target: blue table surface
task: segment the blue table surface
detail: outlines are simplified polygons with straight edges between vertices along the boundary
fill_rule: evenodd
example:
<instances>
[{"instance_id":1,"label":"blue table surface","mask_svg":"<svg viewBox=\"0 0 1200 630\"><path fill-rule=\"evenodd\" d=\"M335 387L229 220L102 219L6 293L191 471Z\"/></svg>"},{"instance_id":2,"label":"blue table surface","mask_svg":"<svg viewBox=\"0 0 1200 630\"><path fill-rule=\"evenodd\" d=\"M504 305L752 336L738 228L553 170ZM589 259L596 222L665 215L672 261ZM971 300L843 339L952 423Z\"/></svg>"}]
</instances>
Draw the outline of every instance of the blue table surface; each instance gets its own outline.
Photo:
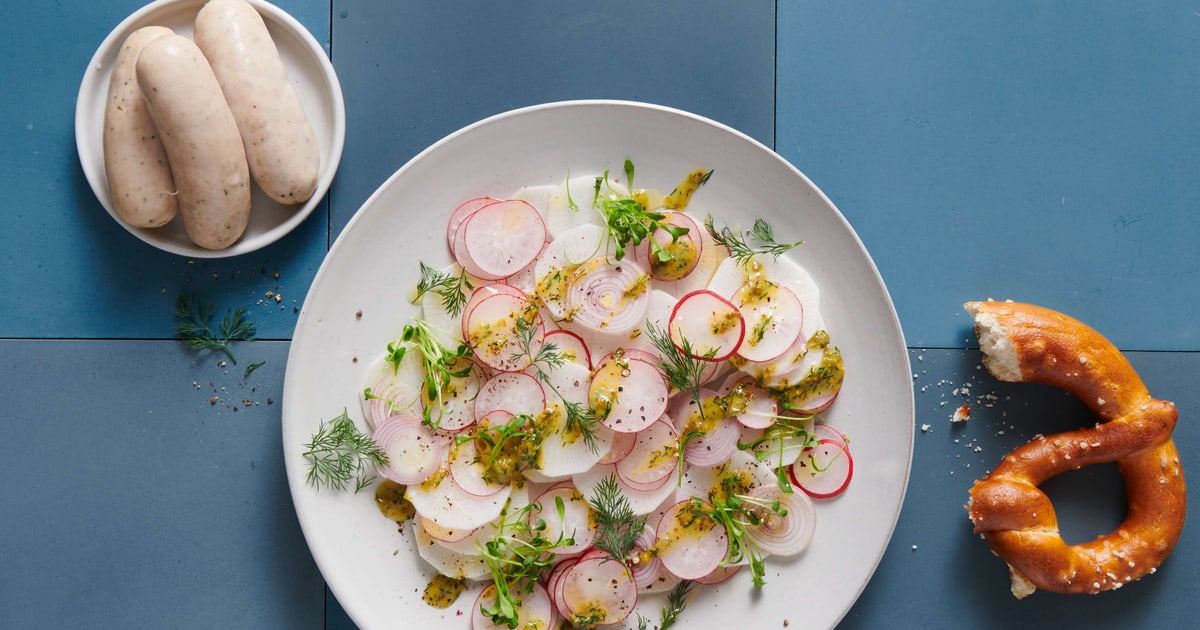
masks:
<instances>
[{"instance_id":1,"label":"blue table surface","mask_svg":"<svg viewBox=\"0 0 1200 630\"><path fill-rule=\"evenodd\" d=\"M90 193L74 145L74 105L85 66L107 33L141 4L137 0L30 2L0 24L0 67L9 86L0 96L0 182L9 193L0 244L0 396L5 444L0 466L0 628L349 628L353 625L326 588L300 533L285 480L279 434L284 368L297 315L328 247L364 200L387 176L431 143L470 122L516 107L575 98L615 98L661 103L717 119L771 146L819 185L856 229L888 285L910 349L917 428L909 489L890 547L842 627L1189 627L1200 570L1200 540L1190 525L1160 572L1118 591L1091 597L1039 594L1019 602L1008 595L1006 570L971 531L962 507L969 485L1024 439L1092 422L1080 403L1046 387L997 383L984 371L962 301L991 297L1037 302L1091 323L1125 352L1155 395L1176 402L1182 416L1175 435L1187 472L1197 471L1200 351L1200 218L1200 3L1182 0L1155 2L912 1L416 2L277 0L325 45L341 80L347 114L345 153L330 193L312 217L280 243L228 261L189 259L151 249L116 225ZM1087 540L1120 524L1126 503L1116 467L1091 466L1048 482L1069 542ZM261 340L237 345L238 365L189 350L175 339L172 305L180 290L200 294L223 310L245 304ZM965 426L947 421L961 403L976 409ZM796 593L798 618L809 603ZM682 627L705 627L685 614Z\"/></svg>"}]
</instances>

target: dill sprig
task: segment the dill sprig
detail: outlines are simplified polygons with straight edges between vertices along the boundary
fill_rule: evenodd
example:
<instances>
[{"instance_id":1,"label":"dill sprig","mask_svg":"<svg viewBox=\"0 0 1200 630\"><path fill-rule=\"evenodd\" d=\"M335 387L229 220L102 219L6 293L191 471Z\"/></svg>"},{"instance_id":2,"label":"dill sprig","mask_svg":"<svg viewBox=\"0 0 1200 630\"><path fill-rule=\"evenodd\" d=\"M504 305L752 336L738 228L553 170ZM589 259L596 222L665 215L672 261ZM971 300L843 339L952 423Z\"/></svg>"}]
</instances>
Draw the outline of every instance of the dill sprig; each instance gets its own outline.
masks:
<instances>
[{"instance_id":1,"label":"dill sprig","mask_svg":"<svg viewBox=\"0 0 1200 630\"><path fill-rule=\"evenodd\" d=\"M666 630L672 626L677 621L678 617L683 611L687 603L686 599L692 588L693 584L690 580L681 580L668 592L667 601L661 612L661 619L658 630Z\"/></svg>"},{"instance_id":2,"label":"dill sprig","mask_svg":"<svg viewBox=\"0 0 1200 630\"><path fill-rule=\"evenodd\" d=\"M647 210L641 203L632 197L602 198L601 189L608 184L608 170L603 175L596 178L594 188L593 207L599 211L607 229L608 238L613 242L615 249L614 259L618 261L625 257L625 247L638 245L655 231L661 229L670 234L673 241L688 233L689 229L663 222L667 214ZM660 262L670 261L674 256L653 239L649 239L651 255ZM625 160L624 167L629 188L632 192L634 169L633 162Z\"/></svg>"},{"instance_id":3,"label":"dill sprig","mask_svg":"<svg viewBox=\"0 0 1200 630\"><path fill-rule=\"evenodd\" d=\"M708 214L704 221L705 228L717 243L727 248L740 266L744 266L756 255L771 255L776 257L802 244L803 240L790 243L780 243L776 241L772 227L764 220L760 218L756 219L751 229L746 233L737 232L726 226L718 230L715 226L712 216ZM749 238L757 241L759 245L751 245Z\"/></svg>"},{"instance_id":4,"label":"dill sprig","mask_svg":"<svg viewBox=\"0 0 1200 630\"><path fill-rule=\"evenodd\" d=\"M697 406L702 422L704 421L705 406L701 393L708 361L697 357L687 337L682 337L678 346L671 338L668 331L648 322L646 326L647 335L658 352L659 356L658 365L670 385L679 391L685 393ZM684 469L684 449L690 440L704 436L702 432L690 431L680 435L677 455L679 459L679 476L681 481ZM711 357L715 352L715 348L707 355Z\"/></svg>"},{"instance_id":5,"label":"dill sprig","mask_svg":"<svg viewBox=\"0 0 1200 630\"><path fill-rule=\"evenodd\" d=\"M465 270L458 275L439 271L429 266L423 262L419 262L421 277L417 285L414 303L418 301L427 293L432 292L442 298L442 304L451 315L456 316L460 315L473 288Z\"/></svg>"},{"instance_id":6,"label":"dill sprig","mask_svg":"<svg viewBox=\"0 0 1200 630\"><path fill-rule=\"evenodd\" d=\"M562 402L566 416L564 431L571 432L578 432L591 452L597 452L599 446L597 440L597 417L593 410L588 406L575 401L569 401L551 381L549 372L561 368L566 360L557 344L552 342L542 344L535 353L532 346L537 329L524 318L518 317L516 321L517 343L517 350L512 356L512 360L528 359L537 376Z\"/></svg>"},{"instance_id":7,"label":"dill sprig","mask_svg":"<svg viewBox=\"0 0 1200 630\"><path fill-rule=\"evenodd\" d=\"M492 538L478 545L496 589L495 603L492 608L482 607L481 612L496 624L516 628L523 597L531 592L534 584L549 571L555 558L553 549L574 546L574 539L563 534L552 540L545 536L546 520L538 516L544 507L537 501L510 513L507 505L496 522L496 529ZM561 497L555 496L555 508L561 521L565 513L565 505Z\"/></svg>"},{"instance_id":8,"label":"dill sprig","mask_svg":"<svg viewBox=\"0 0 1200 630\"><path fill-rule=\"evenodd\" d=\"M344 491L352 481L356 493L374 482L374 469L387 463L387 455L372 438L359 430L345 409L342 414L328 422L322 421L310 442L303 446L307 449L302 455L309 460L309 468L306 478L308 483L319 490L323 487Z\"/></svg>"},{"instance_id":9,"label":"dill sprig","mask_svg":"<svg viewBox=\"0 0 1200 630\"><path fill-rule=\"evenodd\" d=\"M189 296L181 291L174 305L174 311L177 321L176 332L182 342L193 349L218 351L224 353L235 366L237 362L229 347L230 342L237 340L250 341L255 340L256 330L255 325L247 319L246 307L240 306L227 313L220 321L214 331L211 323L216 307L199 296Z\"/></svg>"},{"instance_id":10,"label":"dill sprig","mask_svg":"<svg viewBox=\"0 0 1200 630\"><path fill-rule=\"evenodd\" d=\"M646 526L647 516L635 516L627 498L623 493L614 475L610 474L600 481L588 501L595 513L596 530L593 545L607 553L612 559L624 564L628 564L628 556L634 547L638 537Z\"/></svg>"}]
</instances>

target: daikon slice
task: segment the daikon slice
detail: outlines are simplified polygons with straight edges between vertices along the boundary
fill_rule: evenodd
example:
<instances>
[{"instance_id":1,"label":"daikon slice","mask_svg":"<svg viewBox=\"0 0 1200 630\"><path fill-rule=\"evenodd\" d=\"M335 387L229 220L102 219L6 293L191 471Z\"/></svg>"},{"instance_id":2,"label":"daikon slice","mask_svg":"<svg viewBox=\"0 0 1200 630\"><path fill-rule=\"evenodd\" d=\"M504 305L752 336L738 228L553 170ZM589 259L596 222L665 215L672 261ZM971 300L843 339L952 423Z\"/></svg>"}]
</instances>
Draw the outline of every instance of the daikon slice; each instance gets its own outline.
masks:
<instances>
[{"instance_id":1,"label":"daikon slice","mask_svg":"<svg viewBox=\"0 0 1200 630\"><path fill-rule=\"evenodd\" d=\"M482 579L490 574L487 564L482 555L467 555L452 550L441 544L422 528L418 521L414 519L409 526L413 534L415 545L420 556L424 560L440 574L449 577L461 579L476 580Z\"/></svg>"},{"instance_id":2,"label":"daikon slice","mask_svg":"<svg viewBox=\"0 0 1200 630\"><path fill-rule=\"evenodd\" d=\"M549 233L555 237L572 228L587 224L602 225L603 220L600 214L591 207L594 194L595 176L591 175L573 176L559 184L531 186L519 190L512 197L527 200L542 213Z\"/></svg>"},{"instance_id":3,"label":"daikon slice","mask_svg":"<svg viewBox=\"0 0 1200 630\"><path fill-rule=\"evenodd\" d=\"M617 481L622 494L628 501L632 510L635 515L649 514L657 509L661 504L675 493L675 483L664 483L659 488L648 491L639 490L631 487L624 483L616 473L614 464L598 464L587 471L573 476L571 480L584 496L590 498L594 496L597 488L604 479L611 476Z\"/></svg>"},{"instance_id":4,"label":"daikon slice","mask_svg":"<svg viewBox=\"0 0 1200 630\"><path fill-rule=\"evenodd\" d=\"M691 357L713 362L726 360L737 352L742 344L746 331L745 321L736 306L721 296L711 291L703 289L683 295L675 306L669 321L669 335L676 346L682 350L690 350Z\"/></svg>"},{"instance_id":5,"label":"daikon slice","mask_svg":"<svg viewBox=\"0 0 1200 630\"><path fill-rule=\"evenodd\" d=\"M406 492L406 498L412 503L418 514L444 528L453 529L474 529L482 526L498 517L514 491L514 487L510 485L491 495L482 497L473 495L460 487L449 473L448 469L444 467L427 480L419 484L409 485ZM525 492L524 486L516 491Z\"/></svg>"},{"instance_id":6,"label":"daikon slice","mask_svg":"<svg viewBox=\"0 0 1200 630\"><path fill-rule=\"evenodd\" d=\"M503 411L513 416L520 415L536 416L546 409L546 396L542 386L534 376L519 372L502 372L491 377L482 385L474 403L474 410L477 418L481 418L495 411Z\"/></svg>"},{"instance_id":7,"label":"daikon slice","mask_svg":"<svg viewBox=\"0 0 1200 630\"><path fill-rule=\"evenodd\" d=\"M503 490L508 484L488 480L488 468L485 462L491 460L486 457L481 457L477 450L476 440L472 439L457 442L450 448L449 459L449 469L455 483L466 492L476 496L489 496Z\"/></svg>"},{"instance_id":8,"label":"daikon slice","mask_svg":"<svg viewBox=\"0 0 1200 630\"><path fill-rule=\"evenodd\" d=\"M558 479L586 471L612 450L614 431L596 422L594 429L594 437L590 444L577 429L567 427L566 403L580 404L584 409L588 403L588 392L590 373L583 366L573 363L566 363L547 372L548 382L543 385L551 388L546 406L550 413L546 414L542 435L541 451L535 470L545 479Z\"/></svg>"},{"instance_id":9,"label":"daikon slice","mask_svg":"<svg viewBox=\"0 0 1200 630\"><path fill-rule=\"evenodd\" d=\"M541 217L531 205L521 200L506 200L487 204L472 213L457 229L454 245L458 246L461 237L462 249L455 248L456 257L464 269L482 278L497 279L509 277L534 261L542 250L546 239L545 227Z\"/></svg>"}]
</instances>

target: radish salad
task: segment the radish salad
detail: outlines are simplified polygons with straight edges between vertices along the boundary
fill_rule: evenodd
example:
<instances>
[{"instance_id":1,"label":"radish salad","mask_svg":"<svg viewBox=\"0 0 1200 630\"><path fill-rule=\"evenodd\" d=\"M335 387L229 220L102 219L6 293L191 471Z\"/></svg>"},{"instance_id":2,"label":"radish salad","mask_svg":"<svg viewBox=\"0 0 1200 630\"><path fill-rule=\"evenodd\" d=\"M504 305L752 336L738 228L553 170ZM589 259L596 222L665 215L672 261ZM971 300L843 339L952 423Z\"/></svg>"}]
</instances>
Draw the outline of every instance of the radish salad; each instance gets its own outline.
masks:
<instances>
[{"instance_id":1,"label":"radish salad","mask_svg":"<svg viewBox=\"0 0 1200 630\"><path fill-rule=\"evenodd\" d=\"M473 197L452 210L446 228L446 245L455 262L439 269L422 262L413 299L423 310L372 363L360 398L384 482L376 492L412 505L402 526L437 577L425 594L430 605L448 606L469 583L484 584L471 608L472 628L596 627L626 622L643 594L666 593L669 603L659 626L672 624L692 586L722 582L745 568L755 587L764 584L767 558L800 554L812 539L818 515L813 502L844 492L854 469L846 436L821 420L843 385L843 360L820 314L820 291L809 274L785 254L800 242L777 242L773 228L759 219L749 229L726 225L691 208L713 172L693 170L669 195L634 187L634 165L626 161L622 177L608 173L568 177L560 184L523 187L507 198Z\"/></svg>"}]
</instances>

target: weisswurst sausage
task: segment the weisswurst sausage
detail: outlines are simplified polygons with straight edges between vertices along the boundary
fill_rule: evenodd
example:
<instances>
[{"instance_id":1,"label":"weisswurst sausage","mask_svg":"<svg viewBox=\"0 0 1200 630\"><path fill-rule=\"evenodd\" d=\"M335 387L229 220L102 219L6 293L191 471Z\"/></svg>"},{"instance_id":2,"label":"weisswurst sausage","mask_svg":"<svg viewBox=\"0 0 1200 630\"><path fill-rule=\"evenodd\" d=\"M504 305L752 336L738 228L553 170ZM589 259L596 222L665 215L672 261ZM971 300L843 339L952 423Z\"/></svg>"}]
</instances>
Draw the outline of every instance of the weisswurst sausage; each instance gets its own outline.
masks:
<instances>
[{"instance_id":1,"label":"weisswurst sausage","mask_svg":"<svg viewBox=\"0 0 1200 630\"><path fill-rule=\"evenodd\" d=\"M102 138L106 176L115 212L124 221L133 227L152 228L165 225L178 213L171 170L166 153L139 89L136 73L137 58L146 44L155 39L174 34L171 29L159 26L148 26L136 30L126 38L116 58L109 83Z\"/></svg>"},{"instance_id":2,"label":"weisswurst sausage","mask_svg":"<svg viewBox=\"0 0 1200 630\"><path fill-rule=\"evenodd\" d=\"M191 39L176 34L153 40L144 47L136 63L137 79L168 156L178 191L178 204L187 234L194 243L207 249L222 249L236 242L247 228L251 204L251 186L248 165L237 125L209 63Z\"/></svg>"},{"instance_id":3,"label":"weisswurst sausage","mask_svg":"<svg viewBox=\"0 0 1200 630\"><path fill-rule=\"evenodd\" d=\"M210 62L240 129L251 173L261 189L273 200L286 204L302 203L312 195L317 185L320 155L317 139L307 119L301 102L288 78L275 44L262 18L254 7L243 0L210 0L199 12L194 23L194 40Z\"/></svg>"}]
</instances>

